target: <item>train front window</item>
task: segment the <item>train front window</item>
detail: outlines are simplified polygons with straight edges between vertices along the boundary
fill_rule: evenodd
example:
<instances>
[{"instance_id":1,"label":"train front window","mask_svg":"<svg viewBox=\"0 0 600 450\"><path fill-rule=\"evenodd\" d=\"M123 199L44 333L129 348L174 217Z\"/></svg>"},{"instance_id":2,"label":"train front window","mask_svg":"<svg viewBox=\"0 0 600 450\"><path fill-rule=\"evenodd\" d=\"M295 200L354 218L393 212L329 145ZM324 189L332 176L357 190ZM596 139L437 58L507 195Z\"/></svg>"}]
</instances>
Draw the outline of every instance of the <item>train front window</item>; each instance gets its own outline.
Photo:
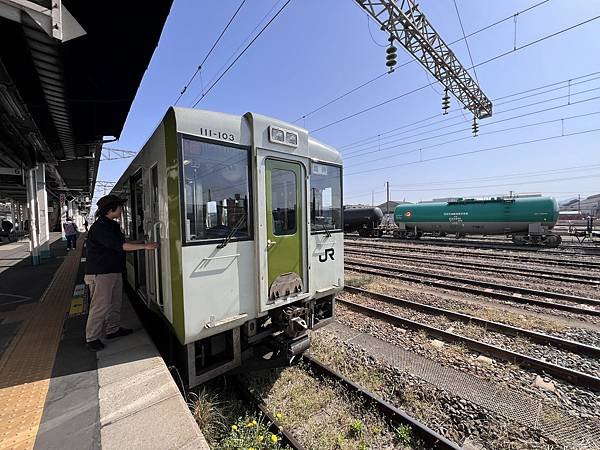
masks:
<instances>
[{"instance_id":1,"label":"train front window","mask_svg":"<svg viewBox=\"0 0 600 450\"><path fill-rule=\"evenodd\" d=\"M288 170L272 169L271 174L272 221L272 226L273 234L279 236L288 235L292 235L296 233L296 192L296 176L294 172Z\"/></svg>"},{"instance_id":2,"label":"train front window","mask_svg":"<svg viewBox=\"0 0 600 450\"><path fill-rule=\"evenodd\" d=\"M311 221L312 233L317 232L337 230L341 230L342 226L342 198L341 191L342 187L341 172L341 168L336 166L324 164L313 163L311 166L311 175L310 179L311 191L310 195Z\"/></svg>"},{"instance_id":3,"label":"train front window","mask_svg":"<svg viewBox=\"0 0 600 450\"><path fill-rule=\"evenodd\" d=\"M184 196L184 225L186 242L225 238L230 235L233 239L250 238L249 226L250 220L249 207L250 201L248 155L248 149L203 142L185 138L182 140L183 154Z\"/></svg>"}]
</instances>

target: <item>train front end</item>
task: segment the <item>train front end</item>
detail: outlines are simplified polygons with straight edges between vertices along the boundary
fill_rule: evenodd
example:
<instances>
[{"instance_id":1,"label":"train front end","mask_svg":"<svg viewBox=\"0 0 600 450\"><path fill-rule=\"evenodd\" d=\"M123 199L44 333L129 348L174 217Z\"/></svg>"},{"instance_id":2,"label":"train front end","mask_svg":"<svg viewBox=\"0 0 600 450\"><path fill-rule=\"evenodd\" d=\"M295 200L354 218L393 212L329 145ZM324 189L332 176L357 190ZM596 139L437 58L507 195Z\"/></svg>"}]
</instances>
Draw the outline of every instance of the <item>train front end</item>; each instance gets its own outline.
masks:
<instances>
[{"instance_id":1,"label":"train front end","mask_svg":"<svg viewBox=\"0 0 600 450\"><path fill-rule=\"evenodd\" d=\"M173 320L178 338L187 349L188 383L192 387L240 365L259 345L267 346L283 358L290 358L305 351L310 345L310 330L323 325L334 318L334 297L343 287L342 162L337 151L310 138L305 130L277 120L251 113L242 117L197 110L174 109L177 132L179 184L177 205L172 202L169 227L178 226L181 234L180 253L171 251L171 257L181 257L181 297L172 299L179 316Z\"/></svg>"}]
</instances>

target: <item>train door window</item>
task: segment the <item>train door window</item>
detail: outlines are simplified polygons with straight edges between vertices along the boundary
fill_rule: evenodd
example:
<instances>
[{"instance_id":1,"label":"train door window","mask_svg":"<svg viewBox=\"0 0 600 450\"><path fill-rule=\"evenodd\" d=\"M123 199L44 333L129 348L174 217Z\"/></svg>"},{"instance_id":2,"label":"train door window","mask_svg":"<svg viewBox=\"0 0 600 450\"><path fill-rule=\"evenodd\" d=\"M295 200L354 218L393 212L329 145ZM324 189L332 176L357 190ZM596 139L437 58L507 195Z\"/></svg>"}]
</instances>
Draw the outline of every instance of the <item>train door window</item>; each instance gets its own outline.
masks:
<instances>
[{"instance_id":1,"label":"train door window","mask_svg":"<svg viewBox=\"0 0 600 450\"><path fill-rule=\"evenodd\" d=\"M231 234L231 240L247 239L251 237L250 185L249 162L249 149L244 147L235 147L211 143L184 137L182 140L184 209L184 234L186 243L199 242L216 239L222 240Z\"/></svg>"},{"instance_id":2,"label":"train door window","mask_svg":"<svg viewBox=\"0 0 600 450\"><path fill-rule=\"evenodd\" d=\"M311 176L310 180L311 188L310 202L311 214L311 233L329 231L340 231L342 228L342 189L341 168L334 165L311 163Z\"/></svg>"},{"instance_id":3,"label":"train door window","mask_svg":"<svg viewBox=\"0 0 600 450\"><path fill-rule=\"evenodd\" d=\"M296 233L296 212L297 206L296 202L297 196L296 184L297 185L296 175L293 171L278 169L271 169L271 176L272 216L272 226L273 234L279 236L288 235L292 235Z\"/></svg>"}]
</instances>

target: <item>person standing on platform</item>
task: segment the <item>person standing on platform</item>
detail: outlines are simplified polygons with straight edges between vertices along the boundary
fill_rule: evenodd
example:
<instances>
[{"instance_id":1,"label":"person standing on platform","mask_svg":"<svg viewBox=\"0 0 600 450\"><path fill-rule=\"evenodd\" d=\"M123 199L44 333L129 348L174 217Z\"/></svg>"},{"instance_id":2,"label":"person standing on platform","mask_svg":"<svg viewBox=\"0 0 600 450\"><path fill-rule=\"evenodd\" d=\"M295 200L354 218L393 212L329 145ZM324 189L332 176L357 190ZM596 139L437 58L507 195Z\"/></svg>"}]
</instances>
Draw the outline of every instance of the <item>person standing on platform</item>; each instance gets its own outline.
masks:
<instances>
[{"instance_id":1,"label":"person standing on platform","mask_svg":"<svg viewBox=\"0 0 600 450\"><path fill-rule=\"evenodd\" d=\"M84 218L83 220L83 224L85 229L86 234L88 231L88 223L87 218Z\"/></svg>"},{"instance_id":2,"label":"person standing on platform","mask_svg":"<svg viewBox=\"0 0 600 450\"><path fill-rule=\"evenodd\" d=\"M125 252L143 250L153 250L158 248L158 243L126 243L124 235L121 230L119 223L114 220L121 217L123 205L126 200L114 195L107 195L98 200L97 205L96 220L89 229L86 244L86 267L84 279L89 288L91 300L86 327L86 341L89 351L98 351L103 349L105 344L100 340L105 330L107 339L112 339L131 334L133 330L120 327L120 315L122 300L122 275L125 270Z\"/></svg>"},{"instance_id":3,"label":"person standing on platform","mask_svg":"<svg viewBox=\"0 0 600 450\"><path fill-rule=\"evenodd\" d=\"M67 251L76 249L76 244L78 229L74 222L73 224L72 218L67 218L65 224L64 222L63 227L65 235L67 242Z\"/></svg>"}]
</instances>

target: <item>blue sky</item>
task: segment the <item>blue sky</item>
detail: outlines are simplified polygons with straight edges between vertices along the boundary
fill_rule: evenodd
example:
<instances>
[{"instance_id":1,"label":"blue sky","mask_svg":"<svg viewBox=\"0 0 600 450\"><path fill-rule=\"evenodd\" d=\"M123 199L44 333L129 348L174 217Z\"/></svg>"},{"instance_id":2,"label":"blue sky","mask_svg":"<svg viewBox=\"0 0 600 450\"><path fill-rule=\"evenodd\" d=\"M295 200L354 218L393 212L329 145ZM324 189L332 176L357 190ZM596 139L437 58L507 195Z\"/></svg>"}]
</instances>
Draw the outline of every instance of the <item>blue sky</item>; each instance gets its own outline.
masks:
<instances>
[{"instance_id":1,"label":"blue sky","mask_svg":"<svg viewBox=\"0 0 600 450\"><path fill-rule=\"evenodd\" d=\"M553 83L549 88L496 100L493 117L480 121L480 136L470 136L472 115L461 112L457 101L452 97L450 115L442 116L441 105L442 90L418 63L411 63L298 122L320 140L341 150L345 160L344 196L346 204L385 202L384 182L389 180L394 200L416 201L451 196L476 196L520 192L541 192L561 199L600 192L599 131L589 132L600 125L600 94L600 19L477 67L476 72L481 88L491 100ZM387 38L352 0L292 0L289 5L197 107L237 114L253 111L293 122L336 97L385 72L385 46ZM146 141L240 3L236 0L205 1L175 0L157 48L141 84L119 141L109 147L138 150ZM189 106L224 66L269 11L271 17L285 1L247 0L245 5L178 105ZM600 2L585 0L551 0L516 17L516 48L600 14ZM466 34L470 33L540 2L536 1L492 1L456 0ZM515 48L515 22L511 19L467 39L475 65ZM447 43L463 37L453 0L422 0L419 7ZM130 160L102 161L98 180L117 180ZM433 86L335 124L328 124L429 83ZM451 46L465 67L472 66L463 40ZM412 60L400 47L398 64ZM438 114L437 118L411 126L407 125ZM370 137L360 145L347 146ZM392 134L384 132L403 127Z\"/></svg>"}]
</instances>

